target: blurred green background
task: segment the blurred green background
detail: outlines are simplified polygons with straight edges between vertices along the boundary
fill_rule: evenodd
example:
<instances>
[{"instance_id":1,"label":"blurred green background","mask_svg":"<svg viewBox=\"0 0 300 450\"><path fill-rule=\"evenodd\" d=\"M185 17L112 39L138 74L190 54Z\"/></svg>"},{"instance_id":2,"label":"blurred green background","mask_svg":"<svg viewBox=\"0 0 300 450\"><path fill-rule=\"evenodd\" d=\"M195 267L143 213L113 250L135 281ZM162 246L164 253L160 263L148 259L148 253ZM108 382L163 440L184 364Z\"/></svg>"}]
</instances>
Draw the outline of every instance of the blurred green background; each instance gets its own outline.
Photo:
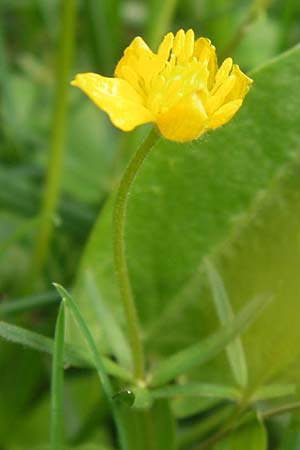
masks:
<instances>
[{"instance_id":1,"label":"blurred green background","mask_svg":"<svg viewBox=\"0 0 300 450\"><path fill-rule=\"evenodd\" d=\"M125 135L113 128L106 116L68 83L77 72L91 71L112 76L114 66L133 37L140 34L154 50L166 31L193 28L196 35L209 37L217 49L220 61L230 54L246 73L300 42L300 3L295 0L259 0L253 1L203 0L128 1L122 0L1 0L0 5L0 310L0 318L52 337L59 298L50 284L55 281L72 288L77 275L82 254L94 224L108 198L113 191L128 159L145 134L147 126ZM32 449L48 442L50 358L1 341L0 346L0 450ZM71 369L66 373L65 414L67 442L71 445L100 441L108 445L112 444L107 407L102 398L95 375L88 371ZM285 425L284 421L279 425L270 424L271 446L279 444ZM297 428L300 419L293 415L292 424ZM297 444L286 449L297 450Z\"/></svg>"}]
</instances>

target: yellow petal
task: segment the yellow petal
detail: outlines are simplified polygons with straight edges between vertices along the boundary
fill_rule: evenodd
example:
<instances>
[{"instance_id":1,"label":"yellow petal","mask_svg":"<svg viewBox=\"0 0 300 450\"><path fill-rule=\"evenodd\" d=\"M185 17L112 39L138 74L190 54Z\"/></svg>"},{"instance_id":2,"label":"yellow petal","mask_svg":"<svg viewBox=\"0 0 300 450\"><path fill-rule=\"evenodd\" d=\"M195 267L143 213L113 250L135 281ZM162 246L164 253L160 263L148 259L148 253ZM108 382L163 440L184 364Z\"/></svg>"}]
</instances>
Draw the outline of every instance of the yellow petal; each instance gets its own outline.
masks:
<instances>
[{"instance_id":1,"label":"yellow petal","mask_svg":"<svg viewBox=\"0 0 300 450\"><path fill-rule=\"evenodd\" d=\"M207 88L211 89L214 81L217 68L217 61L215 47L211 43L209 39L201 37L201 38L197 39L194 46L194 55L198 60L198 61L207 66L209 73L207 84Z\"/></svg>"},{"instance_id":2,"label":"yellow petal","mask_svg":"<svg viewBox=\"0 0 300 450\"><path fill-rule=\"evenodd\" d=\"M198 138L207 128L207 115L200 99L196 94L192 94L178 102L167 111L159 116L156 122L161 134L167 139L179 142L184 142Z\"/></svg>"},{"instance_id":3,"label":"yellow petal","mask_svg":"<svg viewBox=\"0 0 300 450\"><path fill-rule=\"evenodd\" d=\"M187 60L193 55L194 49L194 33L192 29L190 29L186 32L185 43L185 60Z\"/></svg>"},{"instance_id":4,"label":"yellow petal","mask_svg":"<svg viewBox=\"0 0 300 450\"><path fill-rule=\"evenodd\" d=\"M216 111L216 113L211 116L209 120L209 127L210 129L214 129L226 123L231 119L241 106L243 101L239 99L230 102L224 105Z\"/></svg>"},{"instance_id":5,"label":"yellow petal","mask_svg":"<svg viewBox=\"0 0 300 450\"><path fill-rule=\"evenodd\" d=\"M158 55L165 63L168 59L173 45L174 40L174 36L173 33L169 32L170 33L166 34L162 42L159 47L158 51Z\"/></svg>"},{"instance_id":6,"label":"yellow petal","mask_svg":"<svg viewBox=\"0 0 300 450\"><path fill-rule=\"evenodd\" d=\"M121 76L120 77L120 78L125 80L133 87L135 91L141 95L143 98L144 94L144 93L142 88L140 84L140 80L138 74L133 70L131 66L128 66L124 65L120 68L119 72Z\"/></svg>"},{"instance_id":7,"label":"yellow petal","mask_svg":"<svg viewBox=\"0 0 300 450\"><path fill-rule=\"evenodd\" d=\"M185 34L183 29L181 29L176 33L173 45L172 52L176 57L179 63L183 61L185 56L184 47L185 49Z\"/></svg>"},{"instance_id":8,"label":"yellow petal","mask_svg":"<svg viewBox=\"0 0 300 450\"><path fill-rule=\"evenodd\" d=\"M142 89L146 92L150 90L150 85L153 78L157 76L164 67L169 56L170 50L172 46L174 37L172 33L168 33L165 37L159 49L158 54L153 53L141 37L136 37L125 50L123 56L115 68L115 76L118 78L124 79L138 91ZM128 76L128 67L131 67L131 72L135 72L135 76L133 77ZM138 88L137 84L136 80L138 80Z\"/></svg>"},{"instance_id":9,"label":"yellow petal","mask_svg":"<svg viewBox=\"0 0 300 450\"><path fill-rule=\"evenodd\" d=\"M138 76L142 77L143 79L147 79L149 75L149 65L151 67L151 62L155 56L141 37L136 37L131 43L125 50L123 56L118 63L115 69L115 76L118 78L123 78L123 72L122 70L124 66L128 66L132 68L132 70L136 72Z\"/></svg>"},{"instance_id":10,"label":"yellow petal","mask_svg":"<svg viewBox=\"0 0 300 450\"><path fill-rule=\"evenodd\" d=\"M207 106L209 113L209 114L213 114L216 110L220 108L222 104L227 103L225 100L229 95L233 89L236 83L236 79L235 76L231 75L230 76L226 78L222 84L220 84L217 90L208 102Z\"/></svg>"},{"instance_id":11,"label":"yellow petal","mask_svg":"<svg viewBox=\"0 0 300 450\"><path fill-rule=\"evenodd\" d=\"M144 107L142 98L131 86L127 81L116 78L108 78L92 73L86 73L82 74L78 74L72 84L80 88L97 106L108 114L113 124L124 131L129 131L141 124L153 121L153 117L149 110Z\"/></svg>"},{"instance_id":12,"label":"yellow petal","mask_svg":"<svg viewBox=\"0 0 300 450\"><path fill-rule=\"evenodd\" d=\"M138 61L140 53L148 54L150 58L153 54L152 52L142 38L138 36L138 37L134 38L130 45L126 48L122 57L118 63L115 69L115 75L118 79L122 77L121 71L123 66L131 66L133 70L137 70Z\"/></svg>"},{"instance_id":13,"label":"yellow petal","mask_svg":"<svg viewBox=\"0 0 300 450\"><path fill-rule=\"evenodd\" d=\"M243 73L240 69L238 65L233 65L231 73L235 76L236 80L235 84L232 90L229 95L226 99L226 101L229 101L237 99L243 99L250 87L250 86L253 82L253 80L251 79Z\"/></svg>"}]
</instances>

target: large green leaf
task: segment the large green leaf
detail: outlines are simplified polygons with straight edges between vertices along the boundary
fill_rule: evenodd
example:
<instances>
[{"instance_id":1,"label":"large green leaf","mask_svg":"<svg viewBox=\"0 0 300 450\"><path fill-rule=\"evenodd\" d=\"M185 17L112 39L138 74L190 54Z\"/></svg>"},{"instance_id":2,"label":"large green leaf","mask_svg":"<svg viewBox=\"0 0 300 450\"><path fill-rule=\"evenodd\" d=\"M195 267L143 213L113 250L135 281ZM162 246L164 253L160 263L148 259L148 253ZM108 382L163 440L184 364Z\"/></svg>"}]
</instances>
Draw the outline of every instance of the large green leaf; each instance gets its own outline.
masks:
<instances>
[{"instance_id":1,"label":"large green leaf","mask_svg":"<svg viewBox=\"0 0 300 450\"><path fill-rule=\"evenodd\" d=\"M300 156L300 48L296 47L253 73L254 83L242 109L229 124L191 143L180 144L159 140L138 175L130 195L125 233L129 269L148 356L153 361L171 354L197 342L217 327L219 323L203 262L208 256L223 284L234 315L249 299L259 296L272 296L272 303L243 337L243 350L248 370L249 383L254 387L280 374L282 381L287 381L286 370L293 364L292 378L300 375L299 348L295 344L300 338L298 298L300 294L298 271L300 260L299 244ZM85 281L87 272L92 273L102 299L106 302L121 325L125 328L112 259L111 230L112 200L97 222L86 250L78 277L75 296L96 338L102 343L104 331L95 319L89 301ZM224 353L214 361L191 374L190 380L229 383L234 381ZM73 342L78 340L76 330L70 326L69 332ZM113 352L107 340L106 349Z\"/></svg>"}]
</instances>

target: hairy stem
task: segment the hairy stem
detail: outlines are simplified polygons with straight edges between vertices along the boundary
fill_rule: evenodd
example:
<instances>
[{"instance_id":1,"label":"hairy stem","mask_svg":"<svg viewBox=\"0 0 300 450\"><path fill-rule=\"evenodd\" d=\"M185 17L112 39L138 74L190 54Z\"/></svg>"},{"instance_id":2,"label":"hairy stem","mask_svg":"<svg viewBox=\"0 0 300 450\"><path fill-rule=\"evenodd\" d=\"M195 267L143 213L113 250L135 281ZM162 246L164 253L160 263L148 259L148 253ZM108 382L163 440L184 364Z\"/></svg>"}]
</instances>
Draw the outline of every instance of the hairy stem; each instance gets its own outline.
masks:
<instances>
[{"instance_id":1,"label":"hairy stem","mask_svg":"<svg viewBox=\"0 0 300 450\"><path fill-rule=\"evenodd\" d=\"M124 234L127 204L131 188L139 169L158 138L157 130L152 129L131 160L121 180L117 194L114 211L113 224L113 240L114 256L116 272L120 289L121 298L127 322L129 339L132 354L133 364L133 372L136 379L141 380L144 378L144 361L143 348L139 334L139 329L138 318L131 287L126 260L126 254Z\"/></svg>"}]
</instances>

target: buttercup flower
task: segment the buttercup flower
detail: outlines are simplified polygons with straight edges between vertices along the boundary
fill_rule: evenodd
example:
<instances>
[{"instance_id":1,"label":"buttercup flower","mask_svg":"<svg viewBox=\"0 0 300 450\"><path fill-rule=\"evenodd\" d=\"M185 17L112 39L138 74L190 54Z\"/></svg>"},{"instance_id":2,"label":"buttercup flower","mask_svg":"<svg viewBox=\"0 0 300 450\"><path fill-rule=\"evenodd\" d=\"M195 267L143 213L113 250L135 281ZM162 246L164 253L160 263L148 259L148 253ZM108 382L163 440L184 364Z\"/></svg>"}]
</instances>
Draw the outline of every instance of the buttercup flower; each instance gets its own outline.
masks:
<instances>
[{"instance_id":1,"label":"buttercup flower","mask_svg":"<svg viewBox=\"0 0 300 450\"><path fill-rule=\"evenodd\" d=\"M143 123L154 122L164 137L174 141L183 142L198 138L207 130L216 128L228 122L239 109L252 81L233 62L231 58L227 58L218 70L215 48L208 39L201 37L195 41L194 33L191 29L186 32L179 30L175 36L171 33L167 34L160 45L157 53L152 52L141 37L136 37L126 49L115 70L115 79L92 73L78 74L72 84L80 88L98 107L106 112L114 125L124 131L129 131Z\"/></svg>"}]
</instances>

